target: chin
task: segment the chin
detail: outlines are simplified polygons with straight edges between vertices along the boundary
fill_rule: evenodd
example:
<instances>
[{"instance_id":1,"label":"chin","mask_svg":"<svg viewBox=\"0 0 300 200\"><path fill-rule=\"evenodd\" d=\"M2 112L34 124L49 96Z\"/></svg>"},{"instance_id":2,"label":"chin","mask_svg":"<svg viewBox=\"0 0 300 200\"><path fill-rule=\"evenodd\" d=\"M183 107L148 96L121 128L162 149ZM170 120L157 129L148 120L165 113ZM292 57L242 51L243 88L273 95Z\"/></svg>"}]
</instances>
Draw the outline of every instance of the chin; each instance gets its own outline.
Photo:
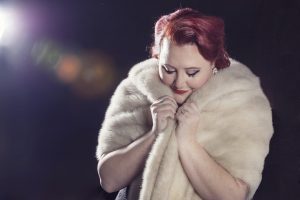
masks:
<instances>
[{"instance_id":1,"label":"chin","mask_svg":"<svg viewBox=\"0 0 300 200\"><path fill-rule=\"evenodd\" d=\"M180 105L181 105L186 101L187 97L181 97L175 96L175 100L179 106Z\"/></svg>"}]
</instances>

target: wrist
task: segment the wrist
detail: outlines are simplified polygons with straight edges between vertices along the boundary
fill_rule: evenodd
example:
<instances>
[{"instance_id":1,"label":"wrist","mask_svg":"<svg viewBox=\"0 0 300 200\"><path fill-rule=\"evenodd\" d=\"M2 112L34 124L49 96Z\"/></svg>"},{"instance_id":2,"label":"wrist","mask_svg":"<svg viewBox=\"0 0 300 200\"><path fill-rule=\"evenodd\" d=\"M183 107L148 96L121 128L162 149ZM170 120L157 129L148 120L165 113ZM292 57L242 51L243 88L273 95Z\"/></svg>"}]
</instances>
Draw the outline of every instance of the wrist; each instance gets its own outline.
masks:
<instances>
[{"instance_id":1,"label":"wrist","mask_svg":"<svg viewBox=\"0 0 300 200\"><path fill-rule=\"evenodd\" d=\"M197 143L195 134L186 134L189 132L181 133L176 132L176 136L178 145L180 146L184 146L189 145L195 143Z\"/></svg>"},{"instance_id":2,"label":"wrist","mask_svg":"<svg viewBox=\"0 0 300 200\"><path fill-rule=\"evenodd\" d=\"M203 148L203 146L198 142L197 142L196 138L180 138L182 139L177 139L177 143L178 147L179 155L188 154L193 153L195 149L202 150Z\"/></svg>"}]
</instances>

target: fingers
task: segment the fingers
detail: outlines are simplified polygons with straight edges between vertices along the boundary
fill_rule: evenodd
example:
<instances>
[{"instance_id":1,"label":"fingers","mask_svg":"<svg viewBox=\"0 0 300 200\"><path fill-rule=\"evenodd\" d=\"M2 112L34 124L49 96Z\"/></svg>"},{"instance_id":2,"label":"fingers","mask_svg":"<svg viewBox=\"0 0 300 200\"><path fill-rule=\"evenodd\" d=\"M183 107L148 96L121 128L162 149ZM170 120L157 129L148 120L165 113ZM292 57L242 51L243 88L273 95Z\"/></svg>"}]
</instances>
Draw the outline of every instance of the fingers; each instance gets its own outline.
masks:
<instances>
[{"instance_id":1,"label":"fingers","mask_svg":"<svg viewBox=\"0 0 300 200\"><path fill-rule=\"evenodd\" d=\"M197 107L196 103L192 102L189 102L185 104L177 110L181 111L179 110L181 110L185 112L193 112L198 111L198 105Z\"/></svg>"},{"instance_id":2,"label":"fingers","mask_svg":"<svg viewBox=\"0 0 300 200\"><path fill-rule=\"evenodd\" d=\"M168 95L164 96L160 98L153 103L154 105L159 104L163 102L168 102L172 104L173 105L175 105L175 107L178 107L177 102L176 103L175 99L170 96L166 96Z\"/></svg>"},{"instance_id":3,"label":"fingers","mask_svg":"<svg viewBox=\"0 0 300 200\"><path fill-rule=\"evenodd\" d=\"M168 118L175 119L175 114L178 106L176 102L172 97L168 96L163 96L150 105L150 107L152 119L153 128L152 126L153 132L160 132L166 125L166 119Z\"/></svg>"},{"instance_id":4,"label":"fingers","mask_svg":"<svg viewBox=\"0 0 300 200\"><path fill-rule=\"evenodd\" d=\"M176 113L175 117L176 115L176 117L180 117L186 114L187 114L187 110L186 110L182 107L180 107Z\"/></svg>"},{"instance_id":5,"label":"fingers","mask_svg":"<svg viewBox=\"0 0 300 200\"><path fill-rule=\"evenodd\" d=\"M196 103L192 102L187 102L184 104L180 107L179 107L177 112L176 113L175 117L178 119L183 119L183 117L187 117L194 114L199 112L199 109Z\"/></svg>"},{"instance_id":6,"label":"fingers","mask_svg":"<svg viewBox=\"0 0 300 200\"><path fill-rule=\"evenodd\" d=\"M192 102L190 102L188 108L194 111L195 111L199 109L196 103Z\"/></svg>"},{"instance_id":7,"label":"fingers","mask_svg":"<svg viewBox=\"0 0 300 200\"><path fill-rule=\"evenodd\" d=\"M179 118L183 115L181 111L178 111L175 115L176 118Z\"/></svg>"},{"instance_id":8,"label":"fingers","mask_svg":"<svg viewBox=\"0 0 300 200\"><path fill-rule=\"evenodd\" d=\"M164 106L162 106L153 108L152 112L155 114L165 112L169 112L173 114L174 116L176 112L176 110L175 110L169 106L167 105Z\"/></svg>"},{"instance_id":9,"label":"fingers","mask_svg":"<svg viewBox=\"0 0 300 200\"><path fill-rule=\"evenodd\" d=\"M157 118L159 119L157 120L162 120L168 118L168 117L172 119L175 119L175 115L172 111L168 110L166 111L162 111L158 114Z\"/></svg>"},{"instance_id":10,"label":"fingers","mask_svg":"<svg viewBox=\"0 0 300 200\"><path fill-rule=\"evenodd\" d=\"M168 96L163 96L163 97L154 102L151 106L151 109L157 112L160 110L167 110L167 108L171 108L175 113L178 107L177 103L176 102L172 97Z\"/></svg>"}]
</instances>

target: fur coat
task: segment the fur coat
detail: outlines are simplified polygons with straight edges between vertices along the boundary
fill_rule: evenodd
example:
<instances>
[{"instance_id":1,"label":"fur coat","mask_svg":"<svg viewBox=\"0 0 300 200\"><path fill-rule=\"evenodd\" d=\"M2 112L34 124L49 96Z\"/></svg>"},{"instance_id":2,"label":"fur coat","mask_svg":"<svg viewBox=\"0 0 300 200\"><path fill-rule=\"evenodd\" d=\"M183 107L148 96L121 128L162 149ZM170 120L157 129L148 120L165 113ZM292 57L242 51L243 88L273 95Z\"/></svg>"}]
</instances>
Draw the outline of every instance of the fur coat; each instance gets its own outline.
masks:
<instances>
[{"instance_id":1,"label":"fur coat","mask_svg":"<svg viewBox=\"0 0 300 200\"><path fill-rule=\"evenodd\" d=\"M243 64L231 59L231 66L222 70L215 75L203 86L195 91L188 97L187 101L194 101L199 107L199 114L201 118L197 133L197 140L205 149L213 159L228 171L231 175L244 181L249 185L250 191L247 199L251 199L260 184L264 162L269 150L269 143L273 133L271 109L269 102L262 90L259 79ZM152 58L133 66L129 72L128 77L119 84L112 97L99 133L97 152L98 160L102 154L106 154L126 146L150 130L152 126L151 121L147 117L151 104L160 97L166 95L173 96L170 88L159 80L157 59ZM135 179L130 186L129 199L152 200L182 200L202 199L194 190L185 173L179 160L175 135L176 121L169 118L168 123L162 134L159 134L149 154L143 174Z\"/></svg>"}]
</instances>

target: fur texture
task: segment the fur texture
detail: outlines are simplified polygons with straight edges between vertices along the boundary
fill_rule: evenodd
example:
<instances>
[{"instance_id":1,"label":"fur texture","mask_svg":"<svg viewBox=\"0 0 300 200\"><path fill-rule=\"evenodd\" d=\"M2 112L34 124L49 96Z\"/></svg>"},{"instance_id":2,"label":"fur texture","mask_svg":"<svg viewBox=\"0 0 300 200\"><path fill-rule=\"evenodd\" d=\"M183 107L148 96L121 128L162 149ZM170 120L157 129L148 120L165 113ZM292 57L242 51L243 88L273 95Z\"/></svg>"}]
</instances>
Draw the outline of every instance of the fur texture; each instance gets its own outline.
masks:
<instances>
[{"instance_id":1,"label":"fur texture","mask_svg":"<svg viewBox=\"0 0 300 200\"><path fill-rule=\"evenodd\" d=\"M201 121L197 133L197 141L203 146L213 159L226 169L231 175L244 181L251 187L248 199L252 198L260 183L265 158L269 150L269 143L273 133L271 109L270 105L260 86L259 78L254 75L248 68L232 58L230 67L220 71L207 82L204 86L193 92L187 101L194 101L199 106ZM127 78L120 83L111 99L110 104L105 114L105 118L100 129L97 150L97 158L100 160L100 156L126 146L150 130L152 125L147 116L151 104L160 97L166 95L172 95L172 91L159 80L157 59L149 59L134 66L130 71ZM157 138L149 154L143 174L140 192L133 192L131 199L137 199L138 195L140 200L181 199L202 199L192 187L183 169L179 160L174 132L177 123L173 120L169 119L167 127ZM137 189L141 180L137 177L132 184Z\"/></svg>"}]
</instances>

